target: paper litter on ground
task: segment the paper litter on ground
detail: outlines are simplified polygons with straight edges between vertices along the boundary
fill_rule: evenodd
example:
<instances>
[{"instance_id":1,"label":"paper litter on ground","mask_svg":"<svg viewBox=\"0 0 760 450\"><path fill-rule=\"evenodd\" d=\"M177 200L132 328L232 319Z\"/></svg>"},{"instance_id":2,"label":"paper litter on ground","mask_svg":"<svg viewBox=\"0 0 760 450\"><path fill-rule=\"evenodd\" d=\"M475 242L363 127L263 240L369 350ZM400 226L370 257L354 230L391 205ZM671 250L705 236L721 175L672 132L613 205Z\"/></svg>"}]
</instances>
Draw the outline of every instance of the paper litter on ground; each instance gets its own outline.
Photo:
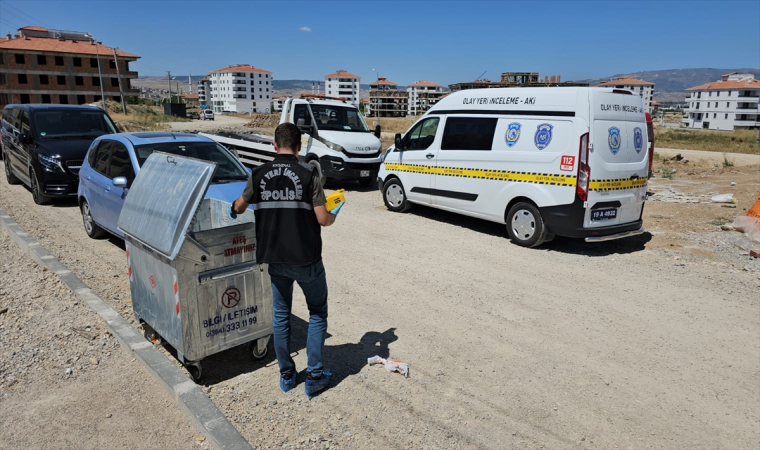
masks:
<instances>
[{"instance_id":1,"label":"paper litter on ground","mask_svg":"<svg viewBox=\"0 0 760 450\"><path fill-rule=\"evenodd\" d=\"M368 364L371 365L379 364L383 364L385 368L388 372L398 372L408 378L409 368L408 364L401 361L395 360L388 360L379 356L375 356L368 359Z\"/></svg>"}]
</instances>

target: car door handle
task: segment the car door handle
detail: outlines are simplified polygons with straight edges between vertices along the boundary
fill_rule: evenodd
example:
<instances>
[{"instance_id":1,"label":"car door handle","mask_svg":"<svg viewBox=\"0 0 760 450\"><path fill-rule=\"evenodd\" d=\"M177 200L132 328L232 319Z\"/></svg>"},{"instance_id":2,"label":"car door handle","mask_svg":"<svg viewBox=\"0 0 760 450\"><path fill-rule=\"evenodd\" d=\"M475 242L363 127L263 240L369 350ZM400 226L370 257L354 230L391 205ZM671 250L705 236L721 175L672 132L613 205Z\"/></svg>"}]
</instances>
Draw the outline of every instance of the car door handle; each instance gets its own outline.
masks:
<instances>
[{"instance_id":1,"label":"car door handle","mask_svg":"<svg viewBox=\"0 0 760 450\"><path fill-rule=\"evenodd\" d=\"M430 159L434 158L435 155L431 153L429 154L427 154L426 157L428 159Z\"/></svg>"}]
</instances>

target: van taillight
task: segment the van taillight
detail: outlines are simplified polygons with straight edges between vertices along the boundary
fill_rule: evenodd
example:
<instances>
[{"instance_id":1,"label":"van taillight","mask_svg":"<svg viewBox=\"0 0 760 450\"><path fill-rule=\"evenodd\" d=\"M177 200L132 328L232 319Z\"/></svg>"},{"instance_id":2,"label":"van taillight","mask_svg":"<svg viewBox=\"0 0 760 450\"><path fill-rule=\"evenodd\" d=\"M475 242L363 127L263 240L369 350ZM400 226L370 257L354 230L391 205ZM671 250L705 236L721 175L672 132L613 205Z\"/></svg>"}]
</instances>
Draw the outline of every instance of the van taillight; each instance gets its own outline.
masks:
<instances>
[{"instance_id":1,"label":"van taillight","mask_svg":"<svg viewBox=\"0 0 760 450\"><path fill-rule=\"evenodd\" d=\"M590 168L588 164L589 158L589 133L585 133L580 137L579 152L579 162L576 188L576 192L579 198L584 202L586 202L588 198L588 189L590 177Z\"/></svg>"}]
</instances>

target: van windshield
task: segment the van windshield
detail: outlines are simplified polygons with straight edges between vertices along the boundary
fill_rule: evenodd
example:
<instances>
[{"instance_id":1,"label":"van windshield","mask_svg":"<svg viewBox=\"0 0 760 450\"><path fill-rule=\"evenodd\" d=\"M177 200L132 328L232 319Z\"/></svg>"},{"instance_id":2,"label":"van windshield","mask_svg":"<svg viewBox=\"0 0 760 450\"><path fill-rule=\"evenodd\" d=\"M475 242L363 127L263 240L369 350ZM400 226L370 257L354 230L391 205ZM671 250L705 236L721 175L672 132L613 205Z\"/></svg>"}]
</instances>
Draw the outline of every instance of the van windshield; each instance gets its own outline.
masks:
<instances>
[{"instance_id":1,"label":"van windshield","mask_svg":"<svg viewBox=\"0 0 760 450\"><path fill-rule=\"evenodd\" d=\"M35 127L34 132L36 138L41 140L54 139L75 139L88 138L93 139L101 135L117 133L118 129L106 114L101 111L83 110L50 110L48 111L37 111L33 113Z\"/></svg>"},{"instance_id":2,"label":"van windshield","mask_svg":"<svg viewBox=\"0 0 760 450\"><path fill-rule=\"evenodd\" d=\"M150 155L154 152L161 152L215 162L217 165L213 181L242 181L248 179L248 173L230 152L215 142L170 142L154 143L135 146L135 152L140 168Z\"/></svg>"},{"instance_id":3,"label":"van windshield","mask_svg":"<svg viewBox=\"0 0 760 450\"><path fill-rule=\"evenodd\" d=\"M318 105L312 104L311 107L318 129L351 132L370 132L358 109L353 108L329 105Z\"/></svg>"}]
</instances>

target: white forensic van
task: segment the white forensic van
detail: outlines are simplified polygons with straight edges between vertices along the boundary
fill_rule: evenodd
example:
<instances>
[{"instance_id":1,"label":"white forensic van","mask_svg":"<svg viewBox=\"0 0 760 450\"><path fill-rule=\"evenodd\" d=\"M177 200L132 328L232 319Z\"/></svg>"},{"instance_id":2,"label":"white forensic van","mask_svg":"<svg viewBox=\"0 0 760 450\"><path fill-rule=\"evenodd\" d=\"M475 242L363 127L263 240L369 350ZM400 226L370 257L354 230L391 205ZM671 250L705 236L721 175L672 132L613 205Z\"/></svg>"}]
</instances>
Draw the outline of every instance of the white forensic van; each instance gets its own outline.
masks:
<instances>
[{"instance_id":1,"label":"white forensic van","mask_svg":"<svg viewBox=\"0 0 760 450\"><path fill-rule=\"evenodd\" d=\"M641 98L628 91L603 88L568 87L502 88L467 90L453 93L438 102L403 135L397 134L394 145L385 153L378 178L386 208L396 212L405 211L413 202L505 224L511 241L521 246L535 247L557 235L601 241L642 234L642 216L648 171L647 126Z\"/></svg>"}]
</instances>

